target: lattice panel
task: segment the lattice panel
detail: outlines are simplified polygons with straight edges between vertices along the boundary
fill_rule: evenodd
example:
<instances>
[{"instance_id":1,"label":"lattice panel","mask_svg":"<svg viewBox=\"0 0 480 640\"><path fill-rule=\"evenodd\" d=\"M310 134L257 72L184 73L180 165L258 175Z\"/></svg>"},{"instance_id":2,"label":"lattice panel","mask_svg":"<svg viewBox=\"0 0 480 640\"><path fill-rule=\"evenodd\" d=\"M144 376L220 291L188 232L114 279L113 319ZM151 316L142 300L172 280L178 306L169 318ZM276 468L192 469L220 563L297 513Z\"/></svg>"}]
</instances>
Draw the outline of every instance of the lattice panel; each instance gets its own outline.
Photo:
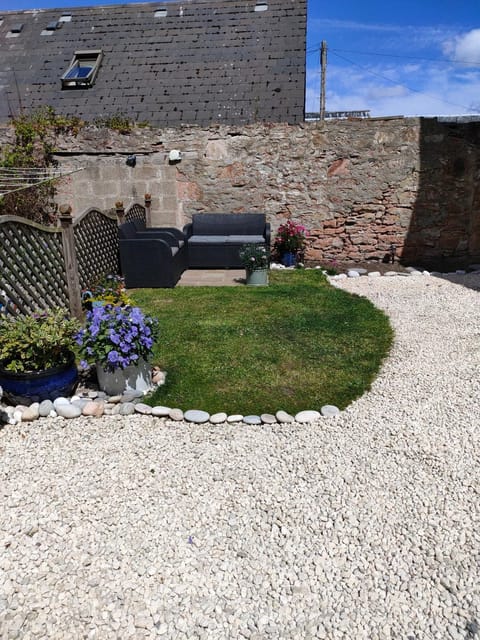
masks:
<instances>
[{"instance_id":1,"label":"lattice panel","mask_svg":"<svg viewBox=\"0 0 480 640\"><path fill-rule=\"evenodd\" d=\"M135 220L140 220L144 222L146 221L146 214L145 207L137 203L135 203L126 211L125 216L125 220L128 222Z\"/></svg>"},{"instance_id":2,"label":"lattice panel","mask_svg":"<svg viewBox=\"0 0 480 640\"><path fill-rule=\"evenodd\" d=\"M111 217L97 210L91 210L74 222L74 233L80 283L82 289L88 288L98 278L107 274L116 274L120 273L118 242L118 225L115 217Z\"/></svg>"},{"instance_id":3,"label":"lattice panel","mask_svg":"<svg viewBox=\"0 0 480 640\"><path fill-rule=\"evenodd\" d=\"M22 219L9 216L0 216L0 312L28 315L40 309L47 309L59 306L65 308L69 307L68 295L62 245L62 231L58 228L48 228ZM80 284L81 288L87 288L99 277L106 274L120 274L118 243L118 229L116 217L92 209L73 222ZM145 209L142 205L133 204L125 214L128 221L136 219L145 220Z\"/></svg>"},{"instance_id":4,"label":"lattice panel","mask_svg":"<svg viewBox=\"0 0 480 640\"><path fill-rule=\"evenodd\" d=\"M61 230L48 228L7 216L0 216L0 303L9 315L18 313L27 315L41 309L46 309L58 306L65 308L69 306L62 248Z\"/></svg>"}]
</instances>

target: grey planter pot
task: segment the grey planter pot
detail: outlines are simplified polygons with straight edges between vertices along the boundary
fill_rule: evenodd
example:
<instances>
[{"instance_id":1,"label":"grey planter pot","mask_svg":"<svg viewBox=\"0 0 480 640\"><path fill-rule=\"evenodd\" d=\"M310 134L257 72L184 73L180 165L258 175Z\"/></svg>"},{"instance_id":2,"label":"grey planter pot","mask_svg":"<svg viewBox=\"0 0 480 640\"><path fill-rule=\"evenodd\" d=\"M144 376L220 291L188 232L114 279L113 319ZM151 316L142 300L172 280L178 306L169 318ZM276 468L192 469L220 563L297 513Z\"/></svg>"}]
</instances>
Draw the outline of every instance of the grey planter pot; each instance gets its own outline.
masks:
<instances>
[{"instance_id":1,"label":"grey planter pot","mask_svg":"<svg viewBox=\"0 0 480 640\"><path fill-rule=\"evenodd\" d=\"M268 285L268 268L260 269L252 271L246 270L246 284L249 286L264 286Z\"/></svg>"},{"instance_id":2,"label":"grey planter pot","mask_svg":"<svg viewBox=\"0 0 480 640\"><path fill-rule=\"evenodd\" d=\"M109 395L118 395L128 391L148 391L152 386L151 365L141 358L137 365L131 365L123 369L117 369L113 372L106 371L101 364L97 364L96 367L99 388L104 391Z\"/></svg>"}]
</instances>

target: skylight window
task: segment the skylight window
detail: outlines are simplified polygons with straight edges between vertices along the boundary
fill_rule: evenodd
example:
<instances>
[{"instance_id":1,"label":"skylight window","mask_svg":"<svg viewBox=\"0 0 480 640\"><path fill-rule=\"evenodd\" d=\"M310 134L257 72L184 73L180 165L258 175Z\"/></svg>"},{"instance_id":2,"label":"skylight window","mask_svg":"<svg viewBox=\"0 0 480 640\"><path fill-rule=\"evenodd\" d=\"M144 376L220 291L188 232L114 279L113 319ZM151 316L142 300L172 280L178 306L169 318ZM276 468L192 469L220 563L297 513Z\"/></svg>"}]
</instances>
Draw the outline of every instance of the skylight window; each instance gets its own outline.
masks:
<instances>
[{"instance_id":1,"label":"skylight window","mask_svg":"<svg viewBox=\"0 0 480 640\"><path fill-rule=\"evenodd\" d=\"M87 88L93 85L100 65L103 54L101 50L96 50L92 51L76 51L69 67L62 77L62 88Z\"/></svg>"},{"instance_id":2,"label":"skylight window","mask_svg":"<svg viewBox=\"0 0 480 640\"><path fill-rule=\"evenodd\" d=\"M59 22L61 23L66 22L70 22L72 19L72 15L70 14L64 14L59 18Z\"/></svg>"},{"instance_id":3,"label":"skylight window","mask_svg":"<svg viewBox=\"0 0 480 640\"><path fill-rule=\"evenodd\" d=\"M159 9L155 11L154 16L156 18L162 18L167 16L168 14L167 9Z\"/></svg>"},{"instance_id":4,"label":"skylight window","mask_svg":"<svg viewBox=\"0 0 480 640\"><path fill-rule=\"evenodd\" d=\"M41 33L41 35L53 35L56 30L60 28L62 25L61 21L54 20L49 23Z\"/></svg>"},{"instance_id":5,"label":"skylight window","mask_svg":"<svg viewBox=\"0 0 480 640\"><path fill-rule=\"evenodd\" d=\"M268 8L268 4L267 2L257 1L256 6L255 4L254 11L257 12L266 11Z\"/></svg>"},{"instance_id":6,"label":"skylight window","mask_svg":"<svg viewBox=\"0 0 480 640\"><path fill-rule=\"evenodd\" d=\"M23 23L16 23L18 24L13 24L8 32L7 31L6 37L9 38L14 38L19 36L23 29Z\"/></svg>"}]
</instances>

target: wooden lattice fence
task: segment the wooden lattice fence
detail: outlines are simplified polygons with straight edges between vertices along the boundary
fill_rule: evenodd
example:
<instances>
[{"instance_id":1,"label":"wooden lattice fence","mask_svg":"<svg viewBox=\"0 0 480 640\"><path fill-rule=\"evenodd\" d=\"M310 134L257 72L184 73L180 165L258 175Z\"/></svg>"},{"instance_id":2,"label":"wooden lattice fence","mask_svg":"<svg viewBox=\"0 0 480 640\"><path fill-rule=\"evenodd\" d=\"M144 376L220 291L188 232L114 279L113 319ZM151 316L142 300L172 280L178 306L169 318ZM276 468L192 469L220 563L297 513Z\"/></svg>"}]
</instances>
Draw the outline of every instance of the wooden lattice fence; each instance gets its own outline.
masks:
<instances>
[{"instance_id":1,"label":"wooden lattice fence","mask_svg":"<svg viewBox=\"0 0 480 640\"><path fill-rule=\"evenodd\" d=\"M116 215L106 214L94 209L90 209L75 220L73 227L80 285L82 289L87 289L98 275L119 273L119 263L117 230L118 226Z\"/></svg>"},{"instance_id":2,"label":"wooden lattice fence","mask_svg":"<svg viewBox=\"0 0 480 640\"><path fill-rule=\"evenodd\" d=\"M55 306L68 307L68 295L62 248L62 231L57 228L49 228L14 216L0 216L0 301L2 312L27 314L37 309L47 309Z\"/></svg>"},{"instance_id":3,"label":"wooden lattice fence","mask_svg":"<svg viewBox=\"0 0 480 640\"><path fill-rule=\"evenodd\" d=\"M70 228L46 227L15 216L0 216L0 313L29 315L40 309L46 310L58 306L72 309L72 296L80 299L80 290L70 291L67 268L71 260L65 257L63 236L73 230L73 242L78 273L74 278L82 289L89 287L96 278L108 273L115 274L120 273L117 226L120 219L132 220L137 219L145 220L145 207L135 203L125 212L117 207L117 215L90 209L74 220Z\"/></svg>"}]
</instances>

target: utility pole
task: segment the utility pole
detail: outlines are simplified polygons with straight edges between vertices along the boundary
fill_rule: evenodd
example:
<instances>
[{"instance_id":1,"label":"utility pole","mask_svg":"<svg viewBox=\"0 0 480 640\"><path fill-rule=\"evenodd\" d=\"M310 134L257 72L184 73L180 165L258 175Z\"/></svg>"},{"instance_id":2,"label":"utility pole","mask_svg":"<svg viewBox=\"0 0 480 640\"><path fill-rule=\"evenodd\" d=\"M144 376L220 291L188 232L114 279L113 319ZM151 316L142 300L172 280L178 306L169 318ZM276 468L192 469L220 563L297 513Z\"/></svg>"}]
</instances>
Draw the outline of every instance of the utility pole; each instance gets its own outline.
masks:
<instances>
[{"instance_id":1,"label":"utility pole","mask_svg":"<svg viewBox=\"0 0 480 640\"><path fill-rule=\"evenodd\" d=\"M320 57L321 75L320 100L320 114L319 116L321 121L325 120L326 82L326 77L327 55L327 42L323 40L321 43Z\"/></svg>"}]
</instances>

